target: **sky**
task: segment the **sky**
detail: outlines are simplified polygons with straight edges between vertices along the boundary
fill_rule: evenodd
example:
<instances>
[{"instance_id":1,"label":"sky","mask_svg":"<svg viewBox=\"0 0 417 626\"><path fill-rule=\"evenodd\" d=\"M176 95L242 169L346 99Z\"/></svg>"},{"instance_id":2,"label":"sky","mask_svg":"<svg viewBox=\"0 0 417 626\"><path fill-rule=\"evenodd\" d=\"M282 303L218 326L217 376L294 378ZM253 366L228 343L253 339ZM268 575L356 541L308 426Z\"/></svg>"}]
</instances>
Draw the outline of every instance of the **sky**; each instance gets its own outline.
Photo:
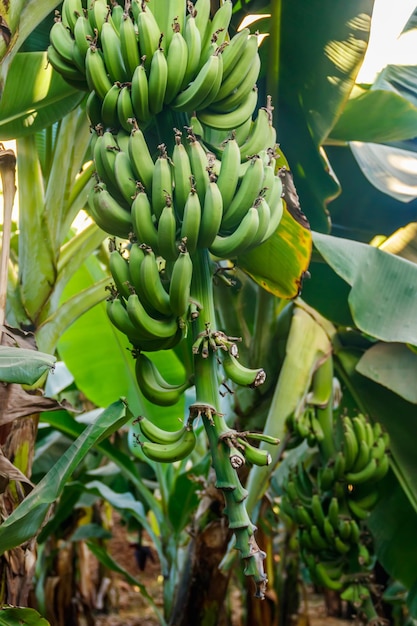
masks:
<instances>
[{"instance_id":1,"label":"sky","mask_svg":"<svg viewBox=\"0 0 417 626\"><path fill-rule=\"evenodd\" d=\"M379 70L389 63L409 64L417 65L417 30L398 38L402 29L413 11L417 5L415 0L375 0L372 21L370 38L367 52L357 82L372 82Z\"/></svg>"}]
</instances>

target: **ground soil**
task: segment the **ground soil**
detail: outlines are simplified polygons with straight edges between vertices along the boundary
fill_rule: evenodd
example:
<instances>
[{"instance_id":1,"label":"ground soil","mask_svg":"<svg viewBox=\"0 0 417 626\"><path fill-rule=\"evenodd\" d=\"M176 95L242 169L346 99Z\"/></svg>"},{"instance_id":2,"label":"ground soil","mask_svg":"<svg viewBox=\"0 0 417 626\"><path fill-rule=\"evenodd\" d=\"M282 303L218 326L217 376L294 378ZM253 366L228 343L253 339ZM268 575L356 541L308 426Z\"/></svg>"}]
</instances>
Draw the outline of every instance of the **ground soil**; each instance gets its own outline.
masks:
<instances>
[{"instance_id":1,"label":"ground soil","mask_svg":"<svg viewBox=\"0 0 417 626\"><path fill-rule=\"evenodd\" d=\"M112 557L133 576L146 586L146 588L158 607L162 608L162 582L158 560L149 541L148 545L153 562L149 557L146 561L144 570L140 569L135 556L135 548L129 542L125 528L116 517L113 532L113 537L109 547ZM128 584L121 575L115 575L115 588L118 593L114 603L118 608L109 614L98 615L95 622L95 626L159 626L159 622L156 618L153 610L142 597L139 589ZM301 606L299 615L294 622L294 626L353 626L355 622L351 620L344 620L329 616L327 610L324 596L316 593L313 588L307 588L307 608Z\"/></svg>"}]
</instances>

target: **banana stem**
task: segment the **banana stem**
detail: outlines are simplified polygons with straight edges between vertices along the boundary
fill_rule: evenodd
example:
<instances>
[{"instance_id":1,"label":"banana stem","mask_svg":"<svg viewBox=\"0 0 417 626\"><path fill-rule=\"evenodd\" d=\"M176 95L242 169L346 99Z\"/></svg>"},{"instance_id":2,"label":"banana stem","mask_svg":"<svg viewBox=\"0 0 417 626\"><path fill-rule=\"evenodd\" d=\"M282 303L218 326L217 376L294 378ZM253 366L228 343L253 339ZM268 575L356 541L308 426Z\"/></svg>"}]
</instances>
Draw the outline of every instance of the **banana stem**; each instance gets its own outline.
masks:
<instances>
[{"instance_id":1,"label":"banana stem","mask_svg":"<svg viewBox=\"0 0 417 626\"><path fill-rule=\"evenodd\" d=\"M245 562L244 574L253 577L256 587L256 597L264 597L266 578L263 567L264 554L257 545L254 536L256 528L251 522L244 503L247 493L241 484L235 469L231 465L228 447L222 440L222 435L230 430L220 412L221 404L220 399L218 369L219 365L216 353L210 350L205 358L200 354L194 356L194 366L196 393L196 406L202 418L209 442L213 466L216 476L216 486L223 491L226 506L225 511L229 520L229 528L235 533L235 545ZM216 331L216 319L213 295L212 266L207 249L198 250L193 257L193 279L191 293L193 298L203 306L199 316L193 323L194 341L199 334L211 329Z\"/></svg>"}]
</instances>

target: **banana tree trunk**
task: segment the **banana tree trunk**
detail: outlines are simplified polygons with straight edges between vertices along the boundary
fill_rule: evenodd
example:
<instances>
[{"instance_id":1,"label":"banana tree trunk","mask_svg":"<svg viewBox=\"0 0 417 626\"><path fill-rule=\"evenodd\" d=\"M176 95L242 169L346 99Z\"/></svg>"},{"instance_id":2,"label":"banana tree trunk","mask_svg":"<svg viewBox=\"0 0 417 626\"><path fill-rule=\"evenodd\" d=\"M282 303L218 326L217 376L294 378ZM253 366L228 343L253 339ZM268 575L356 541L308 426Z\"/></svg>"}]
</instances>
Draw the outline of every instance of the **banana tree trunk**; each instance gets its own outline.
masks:
<instances>
[{"instance_id":1,"label":"banana tree trunk","mask_svg":"<svg viewBox=\"0 0 417 626\"><path fill-rule=\"evenodd\" d=\"M169 626L187 626L191 623L195 626L226 626L230 623L225 608L225 601L230 578L230 571L226 573L220 570L219 566L227 548L231 535L226 520L221 514L224 504L221 493L213 486L202 501L200 505L201 514L197 517L192 539L189 544L185 567L182 572L169 622Z\"/></svg>"},{"instance_id":2,"label":"banana tree trunk","mask_svg":"<svg viewBox=\"0 0 417 626\"><path fill-rule=\"evenodd\" d=\"M8 604L15 606L33 606L33 599L31 595L33 588L33 578L36 559L36 541L33 539L25 544L15 548L3 554L0 558L0 599L1 605ZM39 415L35 414L29 417L0 426L0 444L4 457L14 464L26 477L30 477ZM10 476L2 474L1 483L0 509L2 518L6 518L18 505L25 495L22 483L13 480L9 482Z\"/></svg>"}]
</instances>

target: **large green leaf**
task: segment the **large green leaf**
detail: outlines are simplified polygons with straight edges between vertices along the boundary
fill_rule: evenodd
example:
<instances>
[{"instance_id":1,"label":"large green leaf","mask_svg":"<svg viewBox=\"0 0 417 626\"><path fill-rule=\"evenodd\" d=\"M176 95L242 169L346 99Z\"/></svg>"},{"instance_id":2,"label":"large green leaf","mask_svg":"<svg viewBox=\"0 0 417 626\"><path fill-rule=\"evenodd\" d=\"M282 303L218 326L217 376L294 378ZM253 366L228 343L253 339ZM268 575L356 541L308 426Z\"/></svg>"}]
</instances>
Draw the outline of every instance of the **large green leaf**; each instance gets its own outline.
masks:
<instances>
[{"instance_id":1,"label":"large green leaf","mask_svg":"<svg viewBox=\"0 0 417 626\"><path fill-rule=\"evenodd\" d=\"M0 381L4 383L17 383L29 385L34 385L39 379L52 370L56 361L56 357L35 350L13 347L0 346Z\"/></svg>"},{"instance_id":2,"label":"large green leaf","mask_svg":"<svg viewBox=\"0 0 417 626\"><path fill-rule=\"evenodd\" d=\"M319 365L331 352L331 344L328 334L319 322L319 316L315 317L303 308L295 307L286 347L285 357L269 409L267 418L264 428L264 433L283 440L285 436L286 421L295 410L305 396L310 386L313 374ZM246 487L248 491L247 510L251 511L267 487L268 481L274 469L281 452L281 447L261 444L271 452L272 462L269 466L263 467L253 466L249 474Z\"/></svg>"},{"instance_id":3,"label":"large green leaf","mask_svg":"<svg viewBox=\"0 0 417 626\"><path fill-rule=\"evenodd\" d=\"M84 97L84 93L69 86L62 78L47 62L46 52L31 52L29 53L20 53L15 56L9 68L6 81L0 102L0 140L6 140L24 136L44 128L61 119L79 104Z\"/></svg>"},{"instance_id":4,"label":"large green leaf","mask_svg":"<svg viewBox=\"0 0 417 626\"><path fill-rule=\"evenodd\" d=\"M21 608L5 607L0 609L0 626L50 626L48 621L40 616L38 612L30 608Z\"/></svg>"},{"instance_id":5,"label":"large green leaf","mask_svg":"<svg viewBox=\"0 0 417 626\"><path fill-rule=\"evenodd\" d=\"M266 41L268 65L265 69L268 79L268 92L272 95L277 113L278 139L284 150L293 173L302 208L315 230L328 230L329 224L325 204L339 193L338 183L332 176L323 154L319 148L328 135L341 112L353 86L366 50L370 27L373 0L357 0L347 3L336 3L331 0L314 0L308 3L284 2L271 3L273 31Z\"/></svg>"},{"instance_id":6,"label":"large green leaf","mask_svg":"<svg viewBox=\"0 0 417 626\"><path fill-rule=\"evenodd\" d=\"M412 138L417 137L417 106L398 94L391 91L375 90L365 90L358 96L348 101L341 116L332 130L330 138L338 141L386 142ZM414 76L414 89L417 82L417 76Z\"/></svg>"},{"instance_id":7,"label":"large green leaf","mask_svg":"<svg viewBox=\"0 0 417 626\"><path fill-rule=\"evenodd\" d=\"M292 217L288 210L284 208L284 213L276 234L263 244L238 258L238 265L254 279L258 284L271 293L279 297L288 299L293 298L298 294L301 288L304 273L307 271L310 259L312 245L311 232Z\"/></svg>"},{"instance_id":8,"label":"large green leaf","mask_svg":"<svg viewBox=\"0 0 417 626\"><path fill-rule=\"evenodd\" d=\"M332 200L328 207L331 214L332 226L332 234L351 239L368 242L374 237L380 235L388 236L399 228L416 219L417 211L417 201L408 193L407 202L401 201L380 190L366 178L353 154L354 149L356 154L357 143L351 143L350 147L328 146L326 150L343 190L340 196ZM411 151L407 152L407 159L402 155L388 154L389 147L384 145L361 143L361 155L366 151L366 171L369 176L369 168L375 168L378 181L385 182L385 189L399 191L404 195L405 191L413 192L412 187L416 188L413 172L415 166L409 157L414 155ZM401 168L401 178L392 176L390 170ZM377 159L374 151L379 148L384 152Z\"/></svg>"},{"instance_id":9,"label":"large green leaf","mask_svg":"<svg viewBox=\"0 0 417 626\"><path fill-rule=\"evenodd\" d=\"M417 300L415 296L415 285L417 285L417 268L416 264L386 252L378 248L354 241L313 232L314 244L329 265L351 288L348 300L353 319L357 327L366 334L385 341L396 341L417 345Z\"/></svg>"},{"instance_id":10,"label":"large green leaf","mask_svg":"<svg viewBox=\"0 0 417 626\"><path fill-rule=\"evenodd\" d=\"M417 404L417 390L416 386L417 374L417 354L404 344L400 343L385 343L379 342L366 351L358 363L356 368L359 373L384 386L413 404Z\"/></svg>"},{"instance_id":11,"label":"large green leaf","mask_svg":"<svg viewBox=\"0 0 417 626\"><path fill-rule=\"evenodd\" d=\"M384 483L384 495L374 509L367 523L374 539L377 557L386 571L396 580L400 581L409 589L417 585L417 574L415 566L417 559L417 543L415 539L415 530L417 523L417 513L411 508L410 504L396 481L392 478ZM417 617L417 611L414 610L414 616Z\"/></svg>"},{"instance_id":12,"label":"large green leaf","mask_svg":"<svg viewBox=\"0 0 417 626\"><path fill-rule=\"evenodd\" d=\"M50 507L60 495L68 480L79 463L94 445L97 441L106 436L107 432L112 429L115 422L119 422L123 419L128 420L131 416L122 400L118 400L101 413L96 421L89 426L85 430L31 492L0 526L0 553L22 544L36 535L43 523Z\"/></svg>"}]
</instances>

